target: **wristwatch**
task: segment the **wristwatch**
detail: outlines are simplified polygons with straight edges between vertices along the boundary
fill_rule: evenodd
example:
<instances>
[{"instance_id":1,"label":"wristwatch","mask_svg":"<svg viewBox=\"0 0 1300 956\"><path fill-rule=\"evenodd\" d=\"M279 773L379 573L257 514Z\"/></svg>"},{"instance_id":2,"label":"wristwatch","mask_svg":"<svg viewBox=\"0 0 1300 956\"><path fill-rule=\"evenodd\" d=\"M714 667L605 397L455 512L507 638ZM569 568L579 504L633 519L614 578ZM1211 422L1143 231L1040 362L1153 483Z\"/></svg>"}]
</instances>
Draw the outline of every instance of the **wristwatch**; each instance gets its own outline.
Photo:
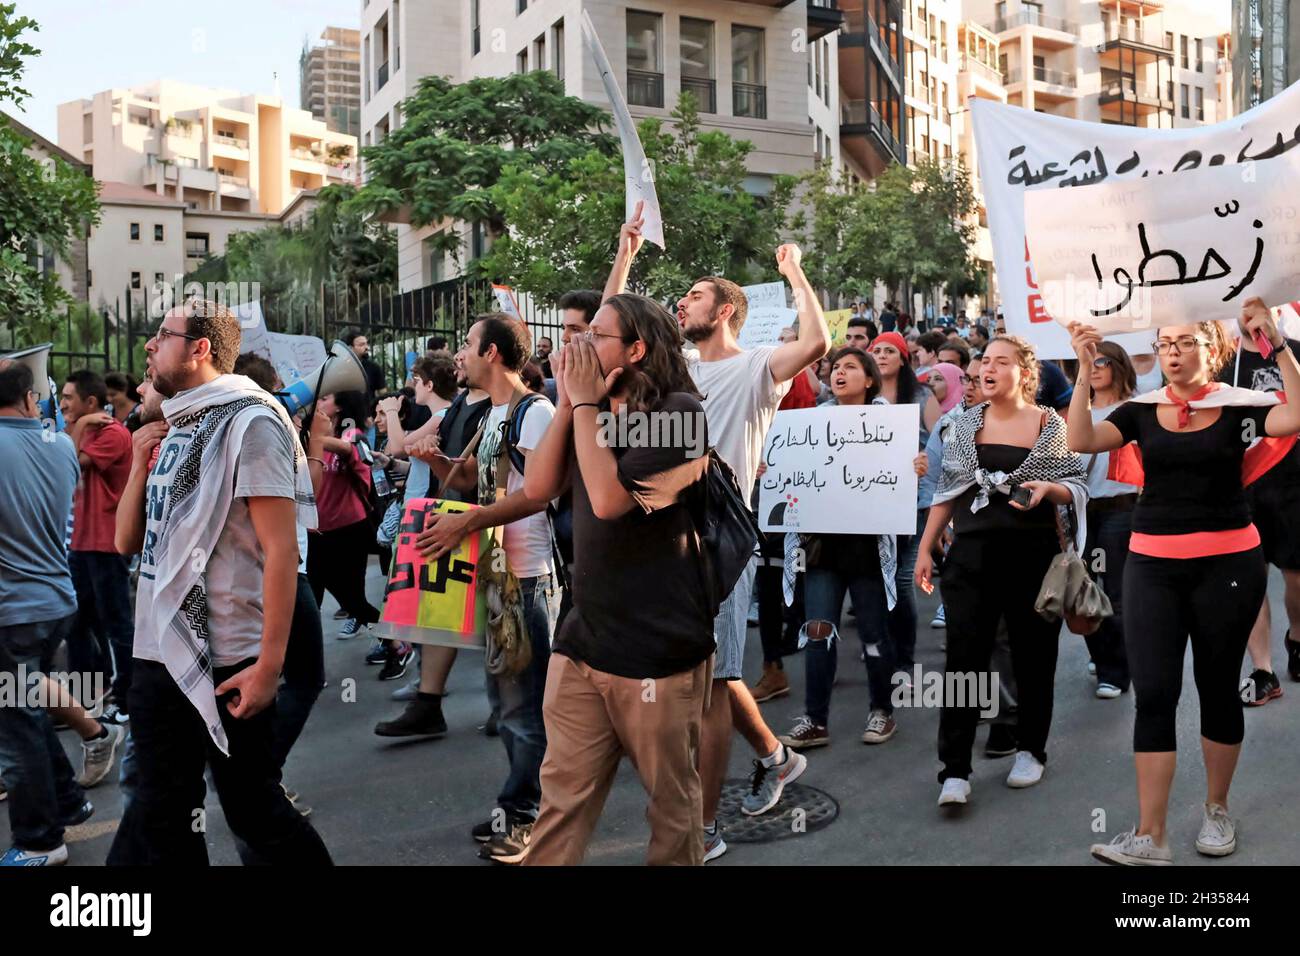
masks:
<instances>
[{"instance_id":1,"label":"wristwatch","mask_svg":"<svg viewBox=\"0 0 1300 956\"><path fill-rule=\"evenodd\" d=\"M1282 341L1280 345L1275 346L1273 355L1275 363L1280 354L1285 351L1292 351L1290 341L1286 336L1282 336Z\"/></svg>"}]
</instances>

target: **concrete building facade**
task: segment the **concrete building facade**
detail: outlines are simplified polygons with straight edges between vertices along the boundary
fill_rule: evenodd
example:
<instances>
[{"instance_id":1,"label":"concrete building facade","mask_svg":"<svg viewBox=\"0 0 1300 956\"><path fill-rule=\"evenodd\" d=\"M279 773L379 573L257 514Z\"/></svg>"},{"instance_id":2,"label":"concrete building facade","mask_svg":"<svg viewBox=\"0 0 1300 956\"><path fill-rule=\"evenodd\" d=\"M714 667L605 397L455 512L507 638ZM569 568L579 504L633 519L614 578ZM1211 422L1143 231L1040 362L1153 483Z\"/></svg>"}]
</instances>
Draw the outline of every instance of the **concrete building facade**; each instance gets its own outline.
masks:
<instances>
[{"instance_id":1,"label":"concrete building facade","mask_svg":"<svg viewBox=\"0 0 1300 956\"><path fill-rule=\"evenodd\" d=\"M300 59L300 107L325 122L328 129L356 137L360 135L361 73L360 30L330 26L322 32L319 43L309 48L305 44Z\"/></svg>"}]
</instances>

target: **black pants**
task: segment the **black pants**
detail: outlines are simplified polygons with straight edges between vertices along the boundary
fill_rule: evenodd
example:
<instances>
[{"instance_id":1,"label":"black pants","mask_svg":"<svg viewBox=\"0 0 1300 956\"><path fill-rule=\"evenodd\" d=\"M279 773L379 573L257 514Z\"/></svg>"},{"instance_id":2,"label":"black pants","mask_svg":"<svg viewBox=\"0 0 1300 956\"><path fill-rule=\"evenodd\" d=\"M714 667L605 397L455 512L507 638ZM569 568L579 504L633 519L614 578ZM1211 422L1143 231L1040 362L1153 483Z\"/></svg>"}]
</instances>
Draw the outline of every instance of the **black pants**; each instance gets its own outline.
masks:
<instances>
[{"instance_id":1,"label":"black pants","mask_svg":"<svg viewBox=\"0 0 1300 956\"><path fill-rule=\"evenodd\" d=\"M1240 744L1244 735L1244 721L1237 683L1243 654L1266 592L1267 567L1261 547L1239 553L1191 559L1154 558L1136 553L1130 554L1123 581L1126 647L1136 700L1134 744L1135 752L1172 752L1176 750L1176 712L1181 690L1184 657L1189 636L1192 647L1194 677L1200 702L1201 734L1208 740L1227 745Z\"/></svg>"},{"instance_id":2,"label":"black pants","mask_svg":"<svg viewBox=\"0 0 1300 956\"><path fill-rule=\"evenodd\" d=\"M1060 549L1053 529L959 534L947 555L943 577L943 594L947 618L946 674L975 675L988 673L999 621L1005 617L1018 696L1018 749L1028 751L1045 764L1046 744L1051 722L1060 623L1044 620L1033 607L1048 565ZM939 757L944 766L939 775L940 782L950 777L968 779L971 773L971 752L981 709L972 701L951 701L945 693L938 738Z\"/></svg>"},{"instance_id":3,"label":"black pants","mask_svg":"<svg viewBox=\"0 0 1300 956\"><path fill-rule=\"evenodd\" d=\"M201 717L161 663L136 659L131 692L131 724L138 770L138 784L108 856L107 865L208 865L203 810L205 796L204 767L209 764L226 821L237 838L243 862L295 865L331 865L332 861L319 835L285 798L272 746L275 704L250 718L234 719L226 709L226 696L219 700L221 719L228 738L229 756L223 755L212 742ZM251 658L232 667L214 668L215 686L253 662Z\"/></svg>"},{"instance_id":4,"label":"black pants","mask_svg":"<svg viewBox=\"0 0 1300 956\"><path fill-rule=\"evenodd\" d=\"M783 581L784 533L769 532L763 535L761 556L756 574L759 605L759 624L764 663L782 666L782 657L798 652L798 633L805 619L804 608L804 573L796 575L794 601L788 608L784 603Z\"/></svg>"},{"instance_id":5,"label":"black pants","mask_svg":"<svg viewBox=\"0 0 1300 956\"><path fill-rule=\"evenodd\" d=\"M295 604L282 675L283 681L276 698L276 713L273 725L273 751L277 766L282 768L290 750L299 736L324 685L323 636L319 610L306 575L298 574Z\"/></svg>"},{"instance_id":6,"label":"black pants","mask_svg":"<svg viewBox=\"0 0 1300 956\"><path fill-rule=\"evenodd\" d=\"M307 573L315 600L319 608L327 589L349 615L363 625L377 623L380 619L380 611L368 602L365 592L365 582L368 559L374 543L373 531L368 519L350 525L310 535Z\"/></svg>"},{"instance_id":7,"label":"black pants","mask_svg":"<svg viewBox=\"0 0 1300 956\"><path fill-rule=\"evenodd\" d=\"M86 551L70 551L68 557L77 599L77 620L67 639L69 668L74 672L111 674L111 690L120 708L126 709L131 677L134 627L128 557L113 553ZM94 701L80 701L90 707Z\"/></svg>"},{"instance_id":8,"label":"black pants","mask_svg":"<svg viewBox=\"0 0 1300 956\"><path fill-rule=\"evenodd\" d=\"M1090 507L1087 518L1087 539L1083 559L1102 587L1113 607L1114 615L1105 619L1094 633L1085 637L1090 656L1096 667L1096 675L1099 683L1109 683L1123 690L1128 690L1130 680L1123 630L1123 580L1132 526L1132 511L1095 511Z\"/></svg>"}]
</instances>

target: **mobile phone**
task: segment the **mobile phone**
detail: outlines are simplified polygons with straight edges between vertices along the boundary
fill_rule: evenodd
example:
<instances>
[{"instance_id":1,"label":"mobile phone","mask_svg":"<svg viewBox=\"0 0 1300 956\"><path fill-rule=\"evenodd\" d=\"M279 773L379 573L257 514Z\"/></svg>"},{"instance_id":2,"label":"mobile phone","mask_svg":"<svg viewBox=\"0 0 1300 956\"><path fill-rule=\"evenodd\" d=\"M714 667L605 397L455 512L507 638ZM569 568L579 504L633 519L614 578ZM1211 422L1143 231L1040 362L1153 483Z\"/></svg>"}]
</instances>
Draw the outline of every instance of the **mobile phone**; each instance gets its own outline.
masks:
<instances>
[{"instance_id":1,"label":"mobile phone","mask_svg":"<svg viewBox=\"0 0 1300 956\"><path fill-rule=\"evenodd\" d=\"M376 494L382 498L390 496L394 491L386 469L375 465L371 470L373 483Z\"/></svg>"},{"instance_id":2,"label":"mobile phone","mask_svg":"<svg viewBox=\"0 0 1300 956\"><path fill-rule=\"evenodd\" d=\"M358 438L354 442L358 450L361 461L367 465L374 466L374 459L368 444Z\"/></svg>"},{"instance_id":3,"label":"mobile phone","mask_svg":"<svg viewBox=\"0 0 1300 956\"><path fill-rule=\"evenodd\" d=\"M1028 489L1018 484L1012 486L1010 492L1010 500L1023 507L1028 507L1032 498L1032 492Z\"/></svg>"}]
</instances>

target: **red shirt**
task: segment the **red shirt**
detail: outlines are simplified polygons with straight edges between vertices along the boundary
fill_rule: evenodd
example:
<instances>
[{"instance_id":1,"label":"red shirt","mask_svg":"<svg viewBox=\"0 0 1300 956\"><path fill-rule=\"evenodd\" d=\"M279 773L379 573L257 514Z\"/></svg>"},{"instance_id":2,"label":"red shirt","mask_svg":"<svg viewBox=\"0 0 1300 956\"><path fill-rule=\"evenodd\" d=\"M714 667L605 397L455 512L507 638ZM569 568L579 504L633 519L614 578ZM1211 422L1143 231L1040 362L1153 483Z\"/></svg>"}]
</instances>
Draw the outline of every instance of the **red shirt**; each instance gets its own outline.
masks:
<instances>
[{"instance_id":1,"label":"red shirt","mask_svg":"<svg viewBox=\"0 0 1300 956\"><path fill-rule=\"evenodd\" d=\"M792 381L791 387L778 406L778 410L805 409L815 407L818 393L808 381L807 368L799 372Z\"/></svg>"},{"instance_id":2,"label":"red shirt","mask_svg":"<svg viewBox=\"0 0 1300 956\"><path fill-rule=\"evenodd\" d=\"M319 531L324 532L347 526L366 519L367 510L363 495L368 493L371 477L370 469L361 459L356 446L352 444L347 455L341 456L328 451L322 455L323 469L322 481L316 501ZM342 439L349 442L363 434L356 428L343 432Z\"/></svg>"},{"instance_id":3,"label":"red shirt","mask_svg":"<svg viewBox=\"0 0 1300 956\"><path fill-rule=\"evenodd\" d=\"M116 509L130 472L132 457L132 439L129 431L116 420L104 426L89 429L78 450L91 460L82 467L82 474L74 500L74 521L71 549L77 551L117 553L114 543Z\"/></svg>"}]
</instances>

